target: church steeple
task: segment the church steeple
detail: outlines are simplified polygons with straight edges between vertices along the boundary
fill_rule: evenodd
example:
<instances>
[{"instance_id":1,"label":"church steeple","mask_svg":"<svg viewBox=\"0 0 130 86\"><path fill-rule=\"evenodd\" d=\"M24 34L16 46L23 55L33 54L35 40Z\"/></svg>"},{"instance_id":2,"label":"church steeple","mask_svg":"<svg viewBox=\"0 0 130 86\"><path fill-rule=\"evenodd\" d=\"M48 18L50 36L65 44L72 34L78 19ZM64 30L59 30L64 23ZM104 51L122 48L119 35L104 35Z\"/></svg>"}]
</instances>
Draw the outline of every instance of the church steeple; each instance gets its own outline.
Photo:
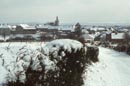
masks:
<instances>
[{"instance_id":1,"label":"church steeple","mask_svg":"<svg viewBox=\"0 0 130 86\"><path fill-rule=\"evenodd\" d=\"M59 19L57 15L55 22L55 26L59 26Z\"/></svg>"}]
</instances>

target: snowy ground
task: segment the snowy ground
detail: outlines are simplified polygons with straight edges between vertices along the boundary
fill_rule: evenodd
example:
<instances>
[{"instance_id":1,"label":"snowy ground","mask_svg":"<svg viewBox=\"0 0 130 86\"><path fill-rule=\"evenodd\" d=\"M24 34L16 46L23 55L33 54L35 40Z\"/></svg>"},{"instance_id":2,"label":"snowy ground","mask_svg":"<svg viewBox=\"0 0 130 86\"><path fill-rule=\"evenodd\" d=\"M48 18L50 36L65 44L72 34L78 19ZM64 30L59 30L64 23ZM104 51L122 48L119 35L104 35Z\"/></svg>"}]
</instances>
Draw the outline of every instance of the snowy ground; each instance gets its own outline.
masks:
<instances>
[{"instance_id":1,"label":"snowy ground","mask_svg":"<svg viewBox=\"0 0 130 86\"><path fill-rule=\"evenodd\" d=\"M129 86L130 84L130 56L129 56L124 53L120 53L113 50L112 50L105 48L99 47L100 53L99 57L100 61L100 62L97 63L90 66L89 67L87 70L87 72L85 74L85 85L83 86ZM18 56L16 56L16 55L20 48L23 48L21 47L25 46L29 49L34 49L34 50L41 47L42 46L44 46L44 43L38 42L24 43L18 42L16 43L0 43L0 55L2 59L4 57L6 60L6 64L10 64L10 60L11 61ZM6 82L5 79L7 72L1 65L2 65L2 60L0 60L0 83L2 83ZM9 50L8 48L9 46Z\"/></svg>"},{"instance_id":2,"label":"snowy ground","mask_svg":"<svg viewBox=\"0 0 130 86\"><path fill-rule=\"evenodd\" d=\"M99 63L94 64L87 69L88 72L85 75L88 77L85 80L85 86L129 86L130 84L130 56L129 56L124 53L120 53L113 50L108 49L100 47L99 46L100 53L99 57L100 61Z\"/></svg>"}]
</instances>

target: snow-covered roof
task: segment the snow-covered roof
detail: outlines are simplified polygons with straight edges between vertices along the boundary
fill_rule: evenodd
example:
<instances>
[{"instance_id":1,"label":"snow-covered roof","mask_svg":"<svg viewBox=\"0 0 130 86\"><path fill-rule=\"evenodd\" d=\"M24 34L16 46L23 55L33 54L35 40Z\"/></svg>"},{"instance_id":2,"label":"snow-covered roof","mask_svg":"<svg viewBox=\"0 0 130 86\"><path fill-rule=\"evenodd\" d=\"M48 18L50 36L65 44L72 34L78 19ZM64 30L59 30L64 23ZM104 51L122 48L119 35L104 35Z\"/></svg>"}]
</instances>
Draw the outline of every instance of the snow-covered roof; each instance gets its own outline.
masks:
<instances>
[{"instance_id":1,"label":"snow-covered roof","mask_svg":"<svg viewBox=\"0 0 130 86\"><path fill-rule=\"evenodd\" d=\"M37 26L35 27L37 28L41 28L39 29L48 28L48 26L44 25L39 25Z\"/></svg>"},{"instance_id":2,"label":"snow-covered roof","mask_svg":"<svg viewBox=\"0 0 130 86\"><path fill-rule=\"evenodd\" d=\"M112 39L123 39L124 33L119 33L115 34L117 33L112 33L111 35Z\"/></svg>"},{"instance_id":3,"label":"snow-covered roof","mask_svg":"<svg viewBox=\"0 0 130 86\"><path fill-rule=\"evenodd\" d=\"M67 30L68 32L68 30L72 32L73 30L74 32L73 26L71 25L63 25L57 26L45 25L39 25L37 26L36 27L36 28L45 29L43 28L52 29L63 30L63 31Z\"/></svg>"},{"instance_id":4,"label":"snow-covered roof","mask_svg":"<svg viewBox=\"0 0 130 86\"><path fill-rule=\"evenodd\" d=\"M100 32L96 32L95 35L95 37L100 35L101 33Z\"/></svg>"},{"instance_id":5,"label":"snow-covered roof","mask_svg":"<svg viewBox=\"0 0 130 86\"><path fill-rule=\"evenodd\" d=\"M18 26L24 27L22 28L24 29L37 29L33 26L29 26L28 24L19 24Z\"/></svg>"},{"instance_id":6,"label":"snow-covered roof","mask_svg":"<svg viewBox=\"0 0 130 86\"><path fill-rule=\"evenodd\" d=\"M95 30L93 31L102 30L107 30L105 28L99 27L93 27L91 28L89 29L91 30Z\"/></svg>"},{"instance_id":7,"label":"snow-covered roof","mask_svg":"<svg viewBox=\"0 0 130 86\"><path fill-rule=\"evenodd\" d=\"M82 33L84 33L88 34L89 33L86 29L82 29Z\"/></svg>"},{"instance_id":8,"label":"snow-covered roof","mask_svg":"<svg viewBox=\"0 0 130 86\"><path fill-rule=\"evenodd\" d=\"M130 31L127 29L118 29L118 31L126 32Z\"/></svg>"},{"instance_id":9,"label":"snow-covered roof","mask_svg":"<svg viewBox=\"0 0 130 86\"><path fill-rule=\"evenodd\" d=\"M111 34L113 32L111 31L106 31L106 34Z\"/></svg>"},{"instance_id":10,"label":"snow-covered roof","mask_svg":"<svg viewBox=\"0 0 130 86\"><path fill-rule=\"evenodd\" d=\"M71 25L62 25L58 27L60 28L58 29L63 30L68 30L72 31L73 30L73 26Z\"/></svg>"},{"instance_id":11,"label":"snow-covered roof","mask_svg":"<svg viewBox=\"0 0 130 86\"><path fill-rule=\"evenodd\" d=\"M47 25L42 25L42 27L45 27L49 29L57 29L57 31L59 26L55 26Z\"/></svg>"},{"instance_id":12,"label":"snow-covered roof","mask_svg":"<svg viewBox=\"0 0 130 86\"><path fill-rule=\"evenodd\" d=\"M10 38L14 38L18 37L19 38L23 38L27 36L30 36L36 39L41 36L39 35L41 34L17 34L15 35L10 35Z\"/></svg>"},{"instance_id":13,"label":"snow-covered roof","mask_svg":"<svg viewBox=\"0 0 130 86\"><path fill-rule=\"evenodd\" d=\"M9 26L9 27L14 29L15 27L16 29L16 25L12 25L14 26Z\"/></svg>"},{"instance_id":14,"label":"snow-covered roof","mask_svg":"<svg viewBox=\"0 0 130 86\"><path fill-rule=\"evenodd\" d=\"M111 31L114 31L116 29L112 28L111 27Z\"/></svg>"},{"instance_id":15,"label":"snow-covered roof","mask_svg":"<svg viewBox=\"0 0 130 86\"><path fill-rule=\"evenodd\" d=\"M16 26L14 25L12 26L10 26L10 30L12 31L16 31Z\"/></svg>"},{"instance_id":16,"label":"snow-covered roof","mask_svg":"<svg viewBox=\"0 0 130 86\"><path fill-rule=\"evenodd\" d=\"M103 34L99 37L102 38L106 38L106 34Z\"/></svg>"},{"instance_id":17,"label":"snow-covered roof","mask_svg":"<svg viewBox=\"0 0 130 86\"><path fill-rule=\"evenodd\" d=\"M97 34L89 34L90 37L94 39L96 35Z\"/></svg>"},{"instance_id":18,"label":"snow-covered roof","mask_svg":"<svg viewBox=\"0 0 130 86\"><path fill-rule=\"evenodd\" d=\"M15 37L23 38L25 36L22 34L19 34L15 35L10 35L10 38L17 38Z\"/></svg>"},{"instance_id":19,"label":"snow-covered roof","mask_svg":"<svg viewBox=\"0 0 130 86\"><path fill-rule=\"evenodd\" d=\"M105 28L99 27L98 30L107 30Z\"/></svg>"},{"instance_id":20,"label":"snow-covered roof","mask_svg":"<svg viewBox=\"0 0 130 86\"><path fill-rule=\"evenodd\" d=\"M99 28L96 27L94 28L90 28L90 30L98 31L96 30Z\"/></svg>"},{"instance_id":21,"label":"snow-covered roof","mask_svg":"<svg viewBox=\"0 0 130 86\"><path fill-rule=\"evenodd\" d=\"M38 25L40 26L36 26L36 28L40 28L43 29L41 28L53 29L58 29L59 26L55 26L47 25Z\"/></svg>"},{"instance_id":22,"label":"snow-covered roof","mask_svg":"<svg viewBox=\"0 0 130 86\"><path fill-rule=\"evenodd\" d=\"M82 37L88 40L92 40L93 39L90 35L86 34L83 34Z\"/></svg>"}]
</instances>

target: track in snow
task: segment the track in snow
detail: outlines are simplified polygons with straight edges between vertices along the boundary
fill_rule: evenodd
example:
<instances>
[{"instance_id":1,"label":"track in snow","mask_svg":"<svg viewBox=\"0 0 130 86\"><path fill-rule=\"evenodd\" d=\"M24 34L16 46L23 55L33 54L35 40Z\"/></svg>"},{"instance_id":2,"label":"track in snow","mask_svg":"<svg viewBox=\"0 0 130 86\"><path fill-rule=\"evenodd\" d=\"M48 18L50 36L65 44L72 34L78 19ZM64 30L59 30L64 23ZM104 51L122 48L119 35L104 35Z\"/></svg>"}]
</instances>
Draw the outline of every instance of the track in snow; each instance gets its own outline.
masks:
<instances>
[{"instance_id":1,"label":"track in snow","mask_svg":"<svg viewBox=\"0 0 130 86\"><path fill-rule=\"evenodd\" d=\"M87 71L85 75L87 76L85 80L85 86L130 86L130 56L125 54L125 53L116 52L116 51L101 47L99 47L100 52L99 56L100 62L97 63L92 65L91 67L90 65L88 69L87 67Z\"/></svg>"}]
</instances>

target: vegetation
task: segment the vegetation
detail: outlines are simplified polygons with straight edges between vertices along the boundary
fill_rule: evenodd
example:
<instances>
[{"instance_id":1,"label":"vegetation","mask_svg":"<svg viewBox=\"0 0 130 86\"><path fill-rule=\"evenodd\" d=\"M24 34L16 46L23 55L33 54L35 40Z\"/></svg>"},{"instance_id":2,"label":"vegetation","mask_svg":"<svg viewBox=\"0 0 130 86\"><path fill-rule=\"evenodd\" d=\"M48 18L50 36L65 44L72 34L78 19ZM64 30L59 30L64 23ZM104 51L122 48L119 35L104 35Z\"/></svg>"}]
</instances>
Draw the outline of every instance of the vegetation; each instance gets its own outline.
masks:
<instances>
[{"instance_id":1,"label":"vegetation","mask_svg":"<svg viewBox=\"0 0 130 86\"><path fill-rule=\"evenodd\" d=\"M90 64L93 62L97 62L98 60L98 55L99 51L97 47L92 47L84 46L81 48L77 50L76 50L73 48L71 48L71 52L63 48L65 47L61 46L56 52L52 52L48 54L50 55L46 55L43 50L39 51L41 52L35 56L30 56L31 58L27 67L23 65L22 66L22 67L24 70L20 72L21 71L17 71L16 74L16 81L8 81L8 86L82 86L83 84L83 79L82 75L83 75L88 64ZM21 59L15 61L17 62L14 65L14 67L16 67L20 64L17 63L20 61L24 61L24 57L26 57L26 54L23 53L22 57L17 57ZM25 82L21 82L20 77L21 79L22 72L24 72L26 77L26 78ZM49 67L44 61L46 60L44 59L48 59L52 64ZM45 68L50 67L51 66L52 68L47 69ZM36 69L33 67L37 66ZM59 58L60 56L61 58L61 59ZM64 55L63 53L64 51Z\"/></svg>"}]
</instances>

